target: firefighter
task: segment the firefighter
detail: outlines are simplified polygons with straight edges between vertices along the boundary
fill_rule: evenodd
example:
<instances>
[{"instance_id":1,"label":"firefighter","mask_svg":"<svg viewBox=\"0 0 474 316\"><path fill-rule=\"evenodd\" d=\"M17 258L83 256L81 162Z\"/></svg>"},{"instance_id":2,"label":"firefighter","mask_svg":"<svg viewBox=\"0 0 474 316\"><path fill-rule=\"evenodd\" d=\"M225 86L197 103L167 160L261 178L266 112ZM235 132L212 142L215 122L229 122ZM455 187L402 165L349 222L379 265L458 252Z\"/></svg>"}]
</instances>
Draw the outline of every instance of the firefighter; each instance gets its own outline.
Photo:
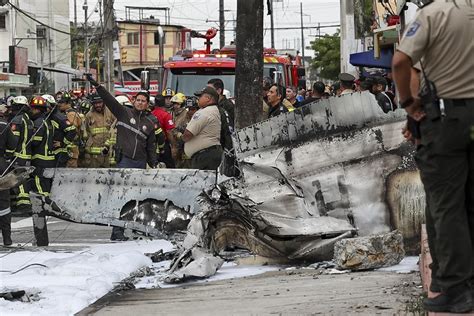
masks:
<instances>
[{"instance_id":1,"label":"firefighter","mask_svg":"<svg viewBox=\"0 0 474 316\"><path fill-rule=\"evenodd\" d=\"M11 110L11 119L10 124L14 127L13 134L16 140L16 147L13 154L15 161L15 165L20 166L30 166L32 157L31 154L31 138L33 133L34 127L27 98L23 96L18 96L13 98L10 106ZM25 182L25 183L11 190L12 200L12 206L15 211L28 214L31 210L31 203L29 194L30 188L30 182Z\"/></svg>"},{"instance_id":2,"label":"firefighter","mask_svg":"<svg viewBox=\"0 0 474 316\"><path fill-rule=\"evenodd\" d=\"M102 98L98 94L90 95L90 99L92 104L92 109L86 114L84 124L87 137L85 148L85 155L84 166L91 168L109 168L110 166L109 156L110 150L107 141L109 141L111 137L111 129L115 122L115 118L109 110L104 105Z\"/></svg>"},{"instance_id":3,"label":"firefighter","mask_svg":"<svg viewBox=\"0 0 474 316\"><path fill-rule=\"evenodd\" d=\"M165 105L165 107L170 114L172 111L172 105L171 98L175 95L175 91L174 91L170 88L165 88L167 89L163 90L161 95L164 97Z\"/></svg>"},{"instance_id":4,"label":"firefighter","mask_svg":"<svg viewBox=\"0 0 474 316\"><path fill-rule=\"evenodd\" d=\"M175 152L174 161L177 168L182 168L184 161L185 157L184 150L184 143L181 141L179 141L177 135L180 133L184 132L186 126L189 121L187 118L187 114L188 110L185 106L186 98L183 93L177 93L171 98L172 108L172 118L175 125L175 128L171 130L171 132L176 140L177 140L172 147L172 152Z\"/></svg>"},{"instance_id":5,"label":"firefighter","mask_svg":"<svg viewBox=\"0 0 474 316\"><path fill-rule=\"evenodd\" d=\"M43 95L42 97L48 104L48 108L51 112L51 123L54 129L54 142L53 144L56 161L56 167L60 167L62 168L67 166L67 162L70 158L68 149L73 143L76 137L77 133L76 127L72 125L64 114L59 111L55 98L51 95Z\"/></svg>"},{"instance_id":6,"label":"firefighter","mask_svg":"<svg viewBox=\"0 0 474 316\"><path fill-rule=\"evenodd\" d=\"M60 111L66 115L68 121L73 125L74 125L77 131L81 130L82 121L79 112L75 109L71 105L72 100L69 94L66 92L58 102L58 106ZM78 168L79 146L83 146L82 136L79 131L73 143L68 145L68 151L70 157L67 162L66 167L71 168Z\"/></svg>"},{"instance_id":7,"label":"firefighter","mask_svg":"<svg viewBox=\"0 0 474 316\"><path fill-rule=\"evenodd\" d=\"M9 109L5 104L1 104L0 107L0 176L4 174L8 168L9 162L16 147L16 140L13 134L16 125L8 123L7 118ZM3 243L6 247L12 245L11 234L11 219L10 196L9 190L0 191L0 228L2 232Z\"/></svg>"},{"instance_id":8,"label":"firefighter","mask_svg":"<svg viewBox=\"0 0 474 316\"><path fill-rule=\"evenodd\" d=\"M48 113L48 103L44 98L37 96L30 101L31 112L35 130L32 143L32 164L35 168L33 175L34 179L34 184L32 187L33 190L44 196L49 196L51 188L51 179L44 177L43 173L45 168L53 168L56 166L56 162L54 148L54 129L51 117L52 113Z\"/></svg>"}]
</instances>

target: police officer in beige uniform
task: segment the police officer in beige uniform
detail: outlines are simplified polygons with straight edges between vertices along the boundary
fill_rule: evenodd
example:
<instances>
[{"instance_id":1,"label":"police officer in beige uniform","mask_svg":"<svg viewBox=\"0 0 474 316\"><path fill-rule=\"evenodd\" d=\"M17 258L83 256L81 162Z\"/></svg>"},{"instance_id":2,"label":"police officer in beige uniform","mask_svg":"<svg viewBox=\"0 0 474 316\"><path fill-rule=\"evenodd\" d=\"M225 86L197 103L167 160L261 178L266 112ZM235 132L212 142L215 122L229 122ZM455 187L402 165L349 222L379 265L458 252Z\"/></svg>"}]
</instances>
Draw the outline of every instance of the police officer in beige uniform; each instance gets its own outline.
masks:
<instances>
[{"instance_id":1,"label":"police officer in beige uniform","mask_svg":"<svg viewBox=\"0 0 474 316\"><path fill-rule=\"evenodd\" d=\"M400 105L415 120L419 122L421 137L416 156L417 162L428 199L427 218L431 219L432 223L427 222L428 239L438 263L433 270L433 278L439 287L440 294L433 298L427 298L424 302L425 309L429 311L462 313L474 309L473 301L474 261L474 18L474 8L462 0L455 2L442 0L438 0L426 5L418 11L415 20L408 28L393 59L393 75L399 94ZM421 61L422 70L422 87L419 97L416 91L410 91L411 76L414 74L412 66Z\"/></svg>"},{"instance_id":2,"label":"police officer in beige uniform","mask_svg":"<svg viewBox=\"0 0 474 316\"><path fill-rule=\"evenodd\" d=\"M223 150L220 143L221 127L221 118L219 110L217 107L219 96L217 92L214 88L208 86L201 91L194 94L199 97L198 103L199 109L193 116L181 137L184 142L184 149L186 156L191 157L191 165L193 169L208 170L216 170L221 162Z\"/></svg>"}]
</instances>

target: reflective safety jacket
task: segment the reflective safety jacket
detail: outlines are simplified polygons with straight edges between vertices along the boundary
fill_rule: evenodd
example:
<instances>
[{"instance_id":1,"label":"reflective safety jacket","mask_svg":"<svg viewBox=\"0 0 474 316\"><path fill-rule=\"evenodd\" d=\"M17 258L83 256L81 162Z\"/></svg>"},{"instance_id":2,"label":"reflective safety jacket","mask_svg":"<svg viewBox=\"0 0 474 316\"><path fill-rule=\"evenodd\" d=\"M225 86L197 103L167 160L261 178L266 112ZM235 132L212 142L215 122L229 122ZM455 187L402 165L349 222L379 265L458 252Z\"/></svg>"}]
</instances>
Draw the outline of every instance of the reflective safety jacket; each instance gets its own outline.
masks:
<instances>
[{"instance_id":1,"label":"reflective safety jacket","mask_svg":"<svg viewBox=\"0 0 474 316\"><path fill-rule=\"evenodd\" d=\"M34 124L30 117L26 112L21 115L19 115L13 118L11 122L12 129L16 144L17 144L13 154L16 158L16 162L21 165L25 165L25 163L31 161L32 158L31 143L30 139L33 133L34 128Z\"/></svg>"},{"instance_id":2,"label":"reflective safety jacket","mask_svg":"<svg viewBox=\"0 0 474 316\"><path fill-rule=\"evenodd\" d=\"M80 133L82 124L82 120L79 112L72 108L68 108L65 112L67 119L71 124L71 125L75 126L77 132L74 141L68 147L68 148L71 158L76 159L79 157L79 149L78 144L82 143L82 138L81 140L82 135Z\"/></svg>"},{"instance_id":3,"label":"reflective safety jacket","mask_svg":"<svg viewBox=\"0 0 474 316\"><path fill-rule=\"evenodd\" d=\"M147 111L140 111L123 106L103 87L99 86L96 91L102 98L105 104L117 119L116 128L117 126L117 150L119 154L130 159L139 161L146 162L151 166L157 165L156 144L155 131L158 127L149 117Z\"/></svg>"},{"instance_id":4,"label":"reflective safety jacket","mask_svg":"<svg viewBox=\"0 0 474 316\"><path fill-rule=\"evenodd\" d=\"M36 167L45 168L54 168L56 165L55 154L53 146L54 138L54 129L53 124L51 118L46 119L47 115L46 112L39 117L34 120L34 126L36 134L33 138L32 145L32 165Z\"/></svg>"},{"instance_id":5,"label":"reflective safety jacket","mask_svg":"<svg viewBox=\"0 0 474 316\"><path fill-rule=\"evenodd\" d=\"M77 130L75 126L71 124L64 114L58 110L54 110L54 113L51 114L51 123L54 129L54 140L60 146L53 149L57 159L66 161L70 158L69 154L68 149L72 146L77 134Z\"/></svg>"},{"instance_id":6,"label":"reflective safety jacket","mask_svg":"<svg viewBox=\"0 0 474 316\"><path fill-rule=\"evenodd\" d=\"M110 144L111 134L111 130L115 120L115 118L110 111L106 108L104 108L104 112L100 113L96 111L93 108L86 114L84 123L86 132L87 138L85 149L86 153L94 155L98 155L102 154L104 148Z\"/></svg>"}]
</instances>

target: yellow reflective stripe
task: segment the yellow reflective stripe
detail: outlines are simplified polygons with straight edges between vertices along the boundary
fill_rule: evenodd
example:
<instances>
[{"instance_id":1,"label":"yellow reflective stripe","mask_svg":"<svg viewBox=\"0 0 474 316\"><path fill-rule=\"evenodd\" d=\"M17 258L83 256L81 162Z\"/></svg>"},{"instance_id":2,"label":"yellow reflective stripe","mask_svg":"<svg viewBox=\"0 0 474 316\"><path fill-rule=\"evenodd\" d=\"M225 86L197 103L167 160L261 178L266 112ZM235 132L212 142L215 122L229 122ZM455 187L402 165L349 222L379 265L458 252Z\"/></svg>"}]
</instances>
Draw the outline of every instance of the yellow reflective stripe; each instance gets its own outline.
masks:
<instances>
[{"instance_id":1,"label":"yellow reflective stripe","mask_svg":"<svg viewBox=\"0 0 474 316\"><path fill-rule=\"evenodd\" d=\"M295 108L289 108L288 111L291 112L295 110Z\"/></svg>"},{"instance_id":2,"label":"yellow reflective stripe","mask_svg":"<svg viewBox=\"0 0 474 316\"><path fill-rule=\"evenodd\" d=\"M30 160L31 159L31 155L27 155L16 152L15 151L14 156L18 158Z\"/></svg>"},{"instance_id":3,"label":"yellow reflective stripe","mask_svg":"<svg viewBox=\"0 0 474 316\"><path fill-rule=\"evenodd\" d=\"M107 133L108 131L109 130L105 127L102 127L98 128L92 128L91 130L91 134L94 135L101 133Z\"/></svg>"},{"instance_id":4,"label":"yellow reflective stripe","mask_svg":"<svg viewBox=\"0 0 474 316\"><path fill-rule=\"evenodd\" d=\"M53 156L49 156L37 154L36 154L31 158L34 159L46 160L51 161L55 159L55 157Z\"/></svg>"},{"instance_id":5,"label":"yellow reflective stripe","mask_svg":"<svg viewBox=\"0 0 474 316\"><path fill-rule=\"evenodd\" d=\"M74 143L70 141L65 138L64 137L63 142L67 145L73 144Z\"/></svg>"},{"instance_id":6,"label":"yellow reflective stripe","mask_svg":"<svg viewBox=\"0 0 474 316\"><path fill-rule=\"evenodd\" d=\"M53 127L55 128L59 128L59 124L55 121L51 121Z\"/></svg>"},{"instance_id":7,"label":"yellow reflective stripe","mask_svg":"<svg viewBox=\"0 0 474 316\"><path fill-rule=\"evenodd\" d=\"M155 130L155 135L159 135L158 134L162 133L162 128L159 128Z\"/></svg>"},{"instance_id":8,"label":"yellow reflective stripe","mask_svg":"<svg viewBox=\"0 0 474 316\"><path fill-rule=\"evenodd\" d=\"M101 154L103 149L102 147L88 147L90 148L86 148L86 152L87 152L91 154Z\"/></svg>"},{"instance_id":9,"label":"yellow reflective stripe","mask_svg":"<svg viewBox=\"0 0 474 316\"><path fill-rule=\"evenodd\" d=\"M16 201L15 205L31 205L31 202L28 200L20 200Z\"/></svg>"},{"instance_id":10,"label":"yellow reflective stripe","mask_svg":"<svg viewBox=\"0 0 474 316\"><path fill-rule=\"evenodd\" d=\"M73 130L74 130L77 128L73 125L70 126L63 130L66 132Z\"/></svg>"},{"instance_id":11,"label":"yellow reflective stripe","mask_svg":"<svg viewBox=\"0 0 474 316\"><path fill-rule=\"evenodd\" d=\"M26 156L24 157L20 157L18 158L31 159L31 155L29 154L27 154L27 143L29 142L28 137L28 126L26 121L24 117L22 118L24 129L24 136L22 144L21 156L22 155Z\"/></svg>"},{"instance_id":12,"label":"yellow reflective stripe","mask_svg":"<svg viewBox=\"0 0 474 316\"><path fill-rule=\"evenodd\" d=\"M16 196L19 198L29 198L29 193L20 193Z\"/></svg>"},{"instance_id":13,"label":"yellow reflective stripe","mask_svg":"<svg viewBox=\"0 0 474 316\"><path fill-rule=\"evenodd\" d=\"M43 137L41 136L35 136L32 138L36 141L42 141L43 139Z\"/></svg>"},{"instance_id":14,"label":"yellow reflective stripe","mask_svg":"<svg viewBox=\"0 0 474 316\"><path fill-rule=\"evenodd\" d=\"M38 190L38 193L45 196L49 196L49 193L48 192L44 192L41 185L40 180L38 176L35 176L35 183Z\"/></svg>"},{"instance_id":15,"label":"yellow reflective stripe","mask_svg":"<svg viewBox=\"0 0 474 316\"><path fill-rule=\"evenodd\" d=\"M160 144L159 143L158 148L160 148L160 149L164 147L165 144Z\"/></svg>"},{"instance_id":16,"label":"yellow reflective stripe","mask_svg":"<svg viewBox=\"0 0 474 316\"><path fill-rule=\"evenodd\" d=\"M9 153L13 153L14 151L15 150L6 149L6 152Z\"/></svg>"},{"instance_id":17,"label":"yellow reflective stripe","mask_svg":"<svg viewBox=\"0 0 474 316\"><path fill-rule=\"evenodd\" d=\"M56 149L52 152L56 155L60 153L66 153L68 152L67 148L58 148Z\"/></svg>"},{"instance_id":18,"label":"yellow reflective stripe","mask_svg":"<svg viewBox=\"0 0 474 316\"><path fill-rule=\"evenodd\" d=\"M18 131L13 131L13 135L18 136L20 136L20 132Z\"/></svg>"}]
</instances>

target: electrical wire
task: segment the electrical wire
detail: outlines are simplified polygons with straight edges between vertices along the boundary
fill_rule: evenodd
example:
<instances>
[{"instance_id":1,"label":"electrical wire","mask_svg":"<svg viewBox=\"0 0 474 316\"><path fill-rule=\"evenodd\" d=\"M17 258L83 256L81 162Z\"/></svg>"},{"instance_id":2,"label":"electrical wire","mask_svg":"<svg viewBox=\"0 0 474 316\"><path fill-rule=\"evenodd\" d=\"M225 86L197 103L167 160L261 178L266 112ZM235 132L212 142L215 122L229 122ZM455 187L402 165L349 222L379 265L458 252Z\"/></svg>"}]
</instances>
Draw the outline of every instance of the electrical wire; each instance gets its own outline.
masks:
<instances>
[{"instance_id":1,"label":"electrical wire","mask_svg":"<svg viewBox=\"0 0 474 316\"><path fill-rule=\"evenodd\" d=\"M17 7L9 1L7 1L8 4L17 11L21 13L27 17L41 25L54 31L68 35L71 35L71 33L64 31L48 25L38 20L32 16L28 13Z\"/></svg>"}]
</instances>

